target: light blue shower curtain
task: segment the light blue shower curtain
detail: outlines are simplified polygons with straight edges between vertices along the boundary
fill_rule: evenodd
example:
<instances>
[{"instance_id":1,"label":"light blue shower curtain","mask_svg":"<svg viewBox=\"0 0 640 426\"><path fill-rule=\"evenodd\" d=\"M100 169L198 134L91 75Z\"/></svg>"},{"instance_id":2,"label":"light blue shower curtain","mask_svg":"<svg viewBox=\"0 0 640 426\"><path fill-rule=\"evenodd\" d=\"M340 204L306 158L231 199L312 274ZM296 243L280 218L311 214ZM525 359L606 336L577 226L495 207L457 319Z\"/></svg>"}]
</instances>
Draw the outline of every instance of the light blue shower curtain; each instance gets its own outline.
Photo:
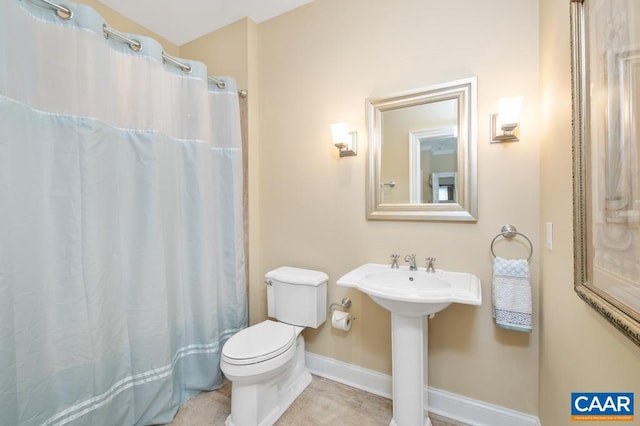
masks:
<instances>
[{"instance_id":1,"label":"light blue shower curtain","mask_svg":"<svg viewBox=\"0 0 640 426\"><path fill-rule=\"evenodd\" d=\"M193 71L188 74L162 60L161 46L151 39L135 36L144 46L140 52L102 35L103 20L92 8L65 2L75 13L67 22L33 0L0 0L0 425L115 425L170 423L179 405L200 391L219 387L222 383L219 361L222 343L247 323L242 220L242 159L237 88L230 78L223 90L208 82L204 65L187 60Z\"/></svg>"}]
</instances>

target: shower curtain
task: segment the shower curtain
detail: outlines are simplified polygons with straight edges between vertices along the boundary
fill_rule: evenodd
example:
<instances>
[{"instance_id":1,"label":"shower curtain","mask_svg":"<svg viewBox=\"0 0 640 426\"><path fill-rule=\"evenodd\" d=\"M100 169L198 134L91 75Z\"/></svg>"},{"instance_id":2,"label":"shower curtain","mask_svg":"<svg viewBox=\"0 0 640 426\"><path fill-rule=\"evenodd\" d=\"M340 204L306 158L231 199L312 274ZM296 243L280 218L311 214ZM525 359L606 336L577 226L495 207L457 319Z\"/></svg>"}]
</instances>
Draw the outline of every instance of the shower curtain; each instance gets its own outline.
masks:
<instances>
[{"instance_id":1,"label":"shower curtain","mask_svg":"<svg viewBox=\"0 0 640 426\"><path fill-rule=\"evenodd\" d=\"M179 405L200 391L221 387L220 354L224 341L248 323L243 250L242 159L237 87L232 79L224 78L224 89L209 81L205 65L188 60L189 73L164 60L161 46L152 39L130 35L142 44L138 52L103 32L103 19L90 7L64 2L73 12L71 19L61 19L49 6L36 0L0 0L0 425L110 425L163 424L171 421Z\"/></svg>"}]
</instances>

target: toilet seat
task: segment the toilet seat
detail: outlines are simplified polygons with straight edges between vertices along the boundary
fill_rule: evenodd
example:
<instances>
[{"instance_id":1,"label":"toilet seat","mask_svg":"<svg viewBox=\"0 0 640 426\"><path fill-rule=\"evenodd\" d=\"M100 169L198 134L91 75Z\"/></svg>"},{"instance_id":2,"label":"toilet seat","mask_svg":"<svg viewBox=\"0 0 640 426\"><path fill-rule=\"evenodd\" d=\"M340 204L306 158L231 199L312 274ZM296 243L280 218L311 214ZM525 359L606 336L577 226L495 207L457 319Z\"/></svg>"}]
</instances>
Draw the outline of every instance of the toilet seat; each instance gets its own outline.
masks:
<instances>
[{"instance_id":1,"label":"toilet seat","mask_svg":"<svg viewBox=\"0 0 640 426\"><path fill-rule=\"evenodd\" d=\"M254 364L266 361L276 357L282 354L291 348L295 343L297 335L295 328L290 325L269 320L267 320L249 327L233 335L225 344L222 351L222 358L226 363L234 365L245 365Z\"/></svg>"}]
</instances>

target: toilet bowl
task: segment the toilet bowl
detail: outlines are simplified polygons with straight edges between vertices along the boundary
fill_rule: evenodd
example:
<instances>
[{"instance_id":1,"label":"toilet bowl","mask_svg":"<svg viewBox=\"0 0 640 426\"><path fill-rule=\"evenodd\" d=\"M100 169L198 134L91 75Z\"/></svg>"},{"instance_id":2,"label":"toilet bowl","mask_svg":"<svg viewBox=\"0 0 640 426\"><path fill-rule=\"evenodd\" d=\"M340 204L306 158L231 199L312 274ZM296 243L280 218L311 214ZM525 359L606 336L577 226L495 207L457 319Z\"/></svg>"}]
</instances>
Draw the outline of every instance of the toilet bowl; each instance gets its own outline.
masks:
<instances>
[{"instance_id":1,"label":"toilet bowl","mask_svg":"<svg viewBox=\"0 0 640 426\"><path fill-rule=\"evenodd\" d=\"M235 334L224 346L221 364L222 371L232 383L231 413L225 422L226 426L263 426L272 425L311 382L311 376L304 365L304 341L300 333L303 328L267 320ZM274 335L274 341L265 346L265 351L252 351L253 355L240 355L240 350L253 336L263 340Z\"/></svg>"},{"instance_id":2,"label":"toilet bowl","mask_svg":"<svg viewBox=\"0 0 640 426\"><path fill-rule=\"evenodd\" d=\"M311 382L311 375L305 365L305 344L301 332L306 327L316 328L326 321L326 285L328 278L323 272L287 267L282 267L266 274L268 307L268 316L279 321L266 320L245 329L232 336L223 347L220 365L222 372L232 382L231 413L224 424L228 426L266 426L274 424L283 413Z\"/></svg>"}]
</instances>

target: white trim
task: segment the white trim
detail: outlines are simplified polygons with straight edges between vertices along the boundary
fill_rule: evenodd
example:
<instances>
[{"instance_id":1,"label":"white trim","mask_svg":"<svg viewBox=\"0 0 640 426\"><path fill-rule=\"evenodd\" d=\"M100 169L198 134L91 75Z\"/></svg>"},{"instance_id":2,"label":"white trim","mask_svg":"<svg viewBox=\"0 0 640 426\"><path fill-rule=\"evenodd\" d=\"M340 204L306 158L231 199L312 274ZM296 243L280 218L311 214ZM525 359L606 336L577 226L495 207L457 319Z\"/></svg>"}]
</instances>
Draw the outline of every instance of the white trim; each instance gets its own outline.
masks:
<instances>
[{"instance_id":1,"label":"white trim","mask_svg":"<svg viewBox=\"0 0 640 426\"><path fill-rule=\"evenodd\" d=\"M429 411L442 416L473 425L502 426L539 426L540 422L538 418L534 416L482 401L477 400L435 388L429 386L428 393L430 407Z\"/></svg>"},{"instance_id":2,"label":"white trim","mask_svg":"<svg viewBox=\"0 0 640 426\"><path fill-rule=\"evenodd\" d=\"M429 410L435 414L476 426L541 426L540 420L535 416L449 392L431 387L425 388L425 400L430 402ZM359 389L387 398L391 398L392 390L391 376L309 352L305 352L306 367L314 374Z\"/></svg>"},{"instance_id":3,"label":"white trim","mask_svg":"<svg viewBox=\"0 0 640 426\"><path fill-rule=\"evenodd\" d=\"M390 399L392 396L392 387L391 376L333 359L308 352L305 352L305 360L306 366L311 373L334 381Z\"/></svg>"}]
</instances>

